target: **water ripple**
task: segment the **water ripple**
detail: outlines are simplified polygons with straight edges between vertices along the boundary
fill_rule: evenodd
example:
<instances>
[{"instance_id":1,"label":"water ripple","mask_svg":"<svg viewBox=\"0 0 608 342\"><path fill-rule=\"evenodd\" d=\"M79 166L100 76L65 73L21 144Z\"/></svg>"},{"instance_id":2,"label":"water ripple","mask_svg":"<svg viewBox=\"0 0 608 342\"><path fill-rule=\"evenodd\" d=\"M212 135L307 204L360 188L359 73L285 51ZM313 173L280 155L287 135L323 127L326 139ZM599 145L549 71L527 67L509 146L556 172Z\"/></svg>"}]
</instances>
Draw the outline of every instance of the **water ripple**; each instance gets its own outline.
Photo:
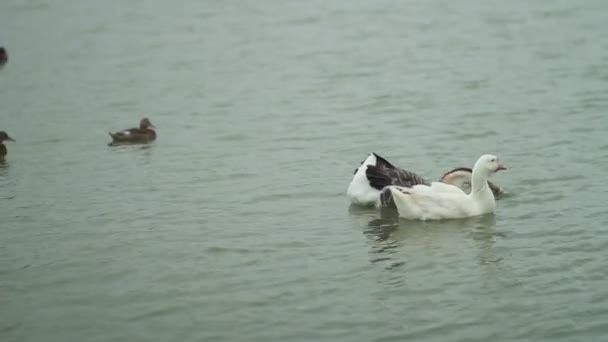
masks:
<instances>
[{"instance_id":1,"label":"water ripple","mask_svg":"<svg viewBox=\"0 0 608 342\"><path fill-rule=\"evenodd\" d=\"M11 60L1 71L2 126L19 141L9 145L8 161L0 167L0 339L36 341L180 340L327 341L464 341L592 341L605 339L606 275L602 254L608 247L604 165L608 160L606 134L608 44L601 44L607 5L558 2L481 2L473 6L457 1L421 2L416 6L397 2L235 2L164 4L97 4L86 2L24 4L17 0L5 0L0 5ZM394 212L349 206L344 192L356 165L372 150L413 171L435 178L451 167L470 166L481 153L497 153L510 168L495 178L510 194L497 202L497 214L469 220L419 223L400 220ZM151 116L160 135L156 143L147 146L107 147L107 131L134 125L141 116Z\"/></svg>"}]
</instances>

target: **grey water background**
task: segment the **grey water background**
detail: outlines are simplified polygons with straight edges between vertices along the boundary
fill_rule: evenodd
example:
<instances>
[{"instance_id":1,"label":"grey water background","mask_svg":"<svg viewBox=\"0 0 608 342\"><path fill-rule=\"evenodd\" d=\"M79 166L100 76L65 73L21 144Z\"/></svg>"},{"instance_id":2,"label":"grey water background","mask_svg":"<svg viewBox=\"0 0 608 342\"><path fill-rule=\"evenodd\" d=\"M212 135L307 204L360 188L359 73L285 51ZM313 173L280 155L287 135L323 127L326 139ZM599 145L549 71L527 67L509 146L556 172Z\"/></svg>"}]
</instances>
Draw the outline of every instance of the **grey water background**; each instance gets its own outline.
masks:
<instances>
[{"instance_id":1,"label":"grey water background","mask_svg":"<svg viewBox=\"0 0 608 342\"><path fill-rule=\"evenodd\" d=\"M14 137L5 166L0 167L0 341L599 341L608 338L608 224L606 174L608 159L608 39L608 3L604 1L257 1L29 1L0 1L0 44L8 48L9 62L0 72L0 127ZM351 207L344 193L354 170L371 150L399 165L434 179L453 166L471 166L481 153L496 153L510 169L494 178L510 195L498 202L496 215L476 219L430 223L400 221L371 209ZM157 126L159 140L150 146L108 147L108 131L134 126L145 115Z\"/></svg>"}]
</instances>

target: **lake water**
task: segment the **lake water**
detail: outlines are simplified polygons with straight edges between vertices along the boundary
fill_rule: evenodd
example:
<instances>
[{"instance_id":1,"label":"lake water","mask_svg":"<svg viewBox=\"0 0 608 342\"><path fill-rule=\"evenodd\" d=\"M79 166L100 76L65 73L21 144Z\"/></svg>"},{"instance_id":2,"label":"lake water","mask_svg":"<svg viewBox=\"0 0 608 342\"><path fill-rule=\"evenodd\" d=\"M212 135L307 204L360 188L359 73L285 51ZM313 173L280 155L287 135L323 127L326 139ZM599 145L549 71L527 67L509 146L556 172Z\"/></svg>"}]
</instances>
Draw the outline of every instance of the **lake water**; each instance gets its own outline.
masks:
<instances>
[{"instance_id":1,"label":"lake water","mask_svg":"<svg viewBox=\"0 0 608 342\"><path fill-rule=\"evenodd\" d=\"M0 72L0 128L16 139L0 172L0 341L600 341L608 338L608 211L608 187L604 182L608 160L608 39L608 3L604 1L321 1L147 1L3 0L0 4L0 45L6 46L10 60ZM510 193L497 203L496 215L474 219L429 223L401 221L371 209L351 207L344 193L354 170L371 150L400 166L434 179L455 166L471 166L482 153L496 153L509 169L494 179ZM108 132L134 126L145 115L157 126L158 140L149 146L108 147Z\"/></svg>"}]
</instances>

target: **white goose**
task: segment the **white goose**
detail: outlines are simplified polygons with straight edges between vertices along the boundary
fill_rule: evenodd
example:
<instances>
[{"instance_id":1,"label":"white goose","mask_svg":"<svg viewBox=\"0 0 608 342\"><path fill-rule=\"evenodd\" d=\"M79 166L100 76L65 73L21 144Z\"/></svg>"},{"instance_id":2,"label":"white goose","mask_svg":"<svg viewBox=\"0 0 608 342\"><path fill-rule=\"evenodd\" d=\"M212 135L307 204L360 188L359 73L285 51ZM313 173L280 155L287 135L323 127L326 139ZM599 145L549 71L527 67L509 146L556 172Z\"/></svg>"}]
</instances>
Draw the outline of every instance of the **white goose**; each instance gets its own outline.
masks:
<instances>
[{"instance_id":1,"label":"white goose","mask_svg":"<svg viewBox=\"0 0 608 342\"><path fill-rule=\"evenodd\" d=\"M418 184L422 184L431 185L431 183L415 173L394 166L385 159L375 153L371 153L361 164L359 168L355 170L353 178L347 190L347 194L353 204L366 205L375 205L383 207L395 207L391 191L386 187L393 185L404 187L411 187ZM465 191L470 192L472 170L469 168L459 167L447 172L440 178L440 182L453 185L458 187ZM502 188L488 181L488 184L497 199L501 197L504 192Z\"/></svg>"},{"instance_id":2,"label":"white goose","mask_svg":"<svg viewBox=\"0 0 608 342\"><path fill-rule=\"evenodd\" d=\"M488 184L488 177L495 172L506 169L495 155L483 155L478 159L473 168L472 177L472 188L471 193L467 194L458 187L440 182L433 182L430 186L421 184L410 187L388 186L391 192L400 217L408 219L427 220L449 219L470 217L493 213L495 209L495 198Z\"/></svg>"}]
</instances>

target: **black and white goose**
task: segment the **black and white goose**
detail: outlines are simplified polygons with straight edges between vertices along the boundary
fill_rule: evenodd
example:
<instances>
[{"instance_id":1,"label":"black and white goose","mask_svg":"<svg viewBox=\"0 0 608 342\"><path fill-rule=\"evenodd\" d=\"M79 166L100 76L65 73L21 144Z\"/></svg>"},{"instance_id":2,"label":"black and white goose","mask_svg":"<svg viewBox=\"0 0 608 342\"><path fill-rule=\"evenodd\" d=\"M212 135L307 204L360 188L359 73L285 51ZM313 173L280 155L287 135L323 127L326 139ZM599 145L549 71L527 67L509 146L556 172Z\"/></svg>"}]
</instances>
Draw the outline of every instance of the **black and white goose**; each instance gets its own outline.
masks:
<instances>
[{"instance_id":1,"label":"black and white goose","mask_svg":"<svg viewBox=\"0 0 608 342\"><path fill-rule=\"evenodd\" d=\"M391 192L387 187L393 185L404 187L411 187L418 184L430 185L432 183L415 173L395 166L382 157L375 153L371 153L354 172L354 176L347 190L347 194L353 204L366 205L373 205L385 207L394 207L393 196ZM440 178L440 182L457 186L467 193L471 190L472 169L464 167L458 167L447 172ZM496 199L500 198L504 192L503 188L488 181L489 186Z\"/></svg>"}]
</instances>

